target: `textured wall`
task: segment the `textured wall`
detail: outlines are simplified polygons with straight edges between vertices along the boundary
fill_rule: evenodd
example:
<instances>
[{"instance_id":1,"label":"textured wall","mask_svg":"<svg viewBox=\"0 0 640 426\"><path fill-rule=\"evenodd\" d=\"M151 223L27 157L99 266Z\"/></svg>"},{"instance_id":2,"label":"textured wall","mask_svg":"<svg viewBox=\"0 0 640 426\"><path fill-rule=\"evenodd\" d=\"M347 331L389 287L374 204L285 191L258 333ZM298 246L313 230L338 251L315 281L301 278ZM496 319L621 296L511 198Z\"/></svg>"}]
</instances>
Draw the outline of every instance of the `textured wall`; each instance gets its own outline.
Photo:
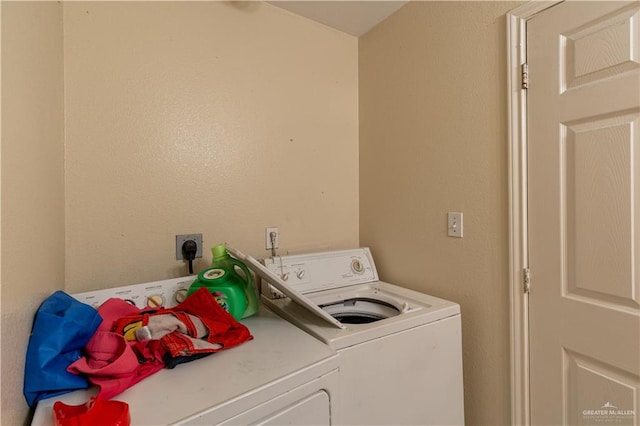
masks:
<instances>
[{"instance_id":1,"label":"textured wall","mask_svg":"<svg viewBox=\"0 0 640 426\"><path fill-rule=\"evenodd\" d=\"M468 424L509 424L509 353L507 139L506 108L506 35L504 14L518 4L508 2L411 2L359 40L360 130L360 245L371 247L383 279L460 303L462 311L466 418ZM464 239L446 237L446 211L464 211Z\"/></svg>"},{"instance_id":2,"label":"textured wall","mask_svg":"<svg viewBox=\"0 0 640 426\"><path fill-rule=\"evenodd\" d=\"M212 260L208 247L224 240L256 256L264 255L264 226L280 226L282 252L332 247L350 247L358 245L358 134L357 39L262 3L255 2L40 2L2 3L2 424L21 424L27 417L27 406L21 393L25 350L34 312L43 299L58 288L71 292L184 275L187 267L175 259L174 236L179 233L203 233L207 250L195 268L203 268Z\"/></svg>"},{"instance_id":3,"label":"textured wall","mask_svg":"<svg viewBox=\"0 0 640 426\"><path fill-rule=\"evenodd\" d=\"M0 425L20 425L27 416L27 406L22 393L25 352L34 312L44 298L64 285L64 249L63 86L62 5L56 2L2 2L2 8L2 199L1 236L2 241L1 304L1 320L2 358L1 375L2 413Z\"/></svg>"},{"instance_id":4,"label":"textured wall","mask_svg":"<svg viewBox=\"0 0 640 426\"><path fill-rule=\"evenodd\" d=\"M226 240L254 255L263 255L263 226L279 226L284 251L357 245L359 207L361 244L371 246L384 279L462 303L466 410L468 424L503 424L509 421L507 245L507 168L504 13L516 4L499 2L412 2L360 40L358 72L356 39L261 3L236 2L154 3L64 3L66 150L66 206L63 179L62 52L60 3L2 3L2 424L20 424L27 410L21 394L24 350L33 312L44 297L63 285L66 246L67 290L71 292L180 275L185 266L174 260L173 236L177 233L203 232L206 246ZM446 238L446 211L465 212L465 237L461 240ZM360 81L360 173L358 177L358 77ZM210 260L209 256L196 265L203 268ZM358 208L358 178L361 188Z\"/></svg>"},{"instance_id":5,"label":"textured wall","mask_svg":"<svg viewBox=\"0 0 640 426\"><path fill-rule=\"evenodd\" d=\"M175 260L175 234L204 233L205 258L197 262L196 268L203 268L212 261L209 246L225 241L255 256L264 256L264 227L279 226L282 252L307 249L352 247L358 244L358 134L357 39L261 2L69 2L64 4L66 151L66 279L69 292L185 275L185 264Z\"/></svg>"}]
</instances>

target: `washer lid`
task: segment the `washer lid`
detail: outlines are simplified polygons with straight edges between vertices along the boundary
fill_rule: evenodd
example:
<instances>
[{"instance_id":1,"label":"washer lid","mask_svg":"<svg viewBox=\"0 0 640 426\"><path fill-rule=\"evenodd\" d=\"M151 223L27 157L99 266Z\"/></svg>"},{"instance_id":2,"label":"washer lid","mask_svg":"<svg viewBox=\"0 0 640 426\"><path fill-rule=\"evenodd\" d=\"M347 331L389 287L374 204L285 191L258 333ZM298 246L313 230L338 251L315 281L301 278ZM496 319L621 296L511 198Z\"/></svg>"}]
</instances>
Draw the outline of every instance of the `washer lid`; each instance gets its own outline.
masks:
<instances>
[{"instance_id":1,"label":"washer lid","mask_svg":"<svg viewBox=\"0 0 640 426\"><path fill-rule=\"evenodd\" d=\"M338 328L344 329L347 327L341 323L308 299L303 295L289 286L279 277L256 260L256 259L228 246L227 251L239 260L243 261L251 270L273 285L279 290L293 300L316 315Z\"/></svg>"}]
</instances>

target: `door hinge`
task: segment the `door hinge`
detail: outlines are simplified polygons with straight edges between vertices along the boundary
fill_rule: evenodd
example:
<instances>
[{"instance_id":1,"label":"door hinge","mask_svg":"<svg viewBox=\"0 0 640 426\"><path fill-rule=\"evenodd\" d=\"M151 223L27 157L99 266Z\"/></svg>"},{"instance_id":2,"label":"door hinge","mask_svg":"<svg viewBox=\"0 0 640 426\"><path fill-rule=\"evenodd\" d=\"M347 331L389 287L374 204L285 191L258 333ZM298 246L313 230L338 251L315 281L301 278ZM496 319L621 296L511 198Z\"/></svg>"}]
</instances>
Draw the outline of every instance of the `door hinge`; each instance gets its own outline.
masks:
<instances>
[{"instance_id":1,"label":"door hinge","mask_svg":"<svg viewBox=\"0 0 640 426\"><path fill-rule=\"evenodd\" d=\"M523 290L525 294L528 294L530 291L531 280L530 273L530 267L529 269L528 267L523 269Z\"/></svg>"},{"instance_id":2,"label":"door hinge","mask_svg":"<svg viewBox=\"0 0 640 426\"><path fill-rule=\"evenodd\" d=\"M521 66L521 71L522 89L526 90L529 86L529 76L528 63L523 63Z\"/></svg>"}]
</instances>

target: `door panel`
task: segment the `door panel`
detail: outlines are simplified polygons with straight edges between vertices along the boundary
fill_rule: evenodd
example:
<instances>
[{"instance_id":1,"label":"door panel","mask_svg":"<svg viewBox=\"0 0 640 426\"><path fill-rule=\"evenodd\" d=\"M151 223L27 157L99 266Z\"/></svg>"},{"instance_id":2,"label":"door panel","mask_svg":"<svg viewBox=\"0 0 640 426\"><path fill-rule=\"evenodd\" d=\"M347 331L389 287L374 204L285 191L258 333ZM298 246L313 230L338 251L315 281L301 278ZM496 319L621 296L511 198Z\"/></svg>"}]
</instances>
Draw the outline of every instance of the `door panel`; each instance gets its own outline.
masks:
<instances>
[{"instance_id":1,"label":"door panel","mask_svg":"<svg viewBox=\"0 0 640 426\"><path fill-rule=\"evenodd\" d=\"M527 54L529 66L528 123L529 265L531 269L530 318L531 416L533 424L638 424L640 397L640 234L637 229L640 224L640 61L638 26L640 18L640 4L636 2L564 2L534 17L527 23Z\"/></svg>"},{"instance_id":2,"label":"door panel","mask_svg":"<svg viewBox=\"0 0 640 426\"><path fill-rule=\"evenodd\" d=\"M638 281L634 279L638 262L633 257L634 252L633 230L634 196L633 192L634 174L637 163L632 157L634 129L637 125L638 111L606 118L592 118L575 123L560 123L561 145L564 164L560 164L564 171L566 193L567 257L567 276L565 294L579 299L588 298L597 303L638 308Z\"/></svg>"}]
</instances>

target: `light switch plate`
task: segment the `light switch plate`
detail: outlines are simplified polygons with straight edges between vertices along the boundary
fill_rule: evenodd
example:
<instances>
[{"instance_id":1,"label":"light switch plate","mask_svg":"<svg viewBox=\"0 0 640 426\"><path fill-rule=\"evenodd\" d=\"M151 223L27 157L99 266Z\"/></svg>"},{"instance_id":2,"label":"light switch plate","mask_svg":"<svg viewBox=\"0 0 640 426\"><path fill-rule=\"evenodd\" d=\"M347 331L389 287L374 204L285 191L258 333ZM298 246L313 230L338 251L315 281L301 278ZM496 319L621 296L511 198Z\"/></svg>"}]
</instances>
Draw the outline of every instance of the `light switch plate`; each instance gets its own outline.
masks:
<instances>
[{"instance_id":1,"label":"light switch plate","mask_svg":"<svg viewBox=\"0 0 640 426\"><path fill-rule=\"evenodd\" d=\"M448 212L448 223L447 234L449 237L462 238L463 236L463 212Z\"/></svg>"}]
</instances>

